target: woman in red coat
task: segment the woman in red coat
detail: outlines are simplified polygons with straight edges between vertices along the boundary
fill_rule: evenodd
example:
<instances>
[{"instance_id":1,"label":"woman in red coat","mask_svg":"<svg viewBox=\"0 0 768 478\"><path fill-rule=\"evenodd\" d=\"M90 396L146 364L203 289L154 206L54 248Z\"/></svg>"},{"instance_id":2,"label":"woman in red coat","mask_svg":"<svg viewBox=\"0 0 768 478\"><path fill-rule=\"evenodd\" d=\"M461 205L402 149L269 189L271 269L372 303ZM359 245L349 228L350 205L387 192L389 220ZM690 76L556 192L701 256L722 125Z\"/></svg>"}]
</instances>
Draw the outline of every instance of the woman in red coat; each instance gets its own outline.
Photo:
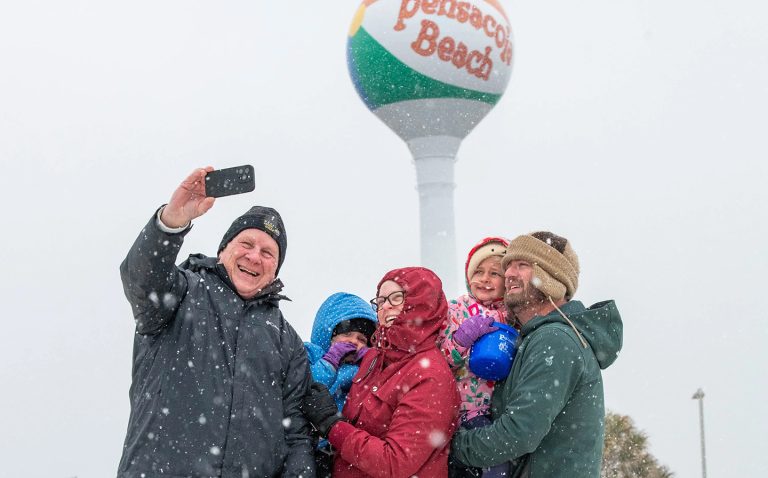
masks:
<instances>
[{"instance_id":1,"label":"woman in red coat","mask_svg":"<svg viewBox=\"0 0 768 478\"><path fill-rule=\"evenodd\" d=\"M417 476L421 478L435 478L448 476L447 462L450 440L455 430L460 400L452 373L436 345L439 332L445 325L447 306L440 279L430 270L418 266L389 271L377 286L377 296L372 302L377 311L379 325L374 337L375 346L363 358L342 412L343 418L338 416L334 400L322 384L314 384L305 399L301 409L319 432L327 437L336 451L332 476L342 478L375 477L393 478Z\"/></svg>"}]
</instances>

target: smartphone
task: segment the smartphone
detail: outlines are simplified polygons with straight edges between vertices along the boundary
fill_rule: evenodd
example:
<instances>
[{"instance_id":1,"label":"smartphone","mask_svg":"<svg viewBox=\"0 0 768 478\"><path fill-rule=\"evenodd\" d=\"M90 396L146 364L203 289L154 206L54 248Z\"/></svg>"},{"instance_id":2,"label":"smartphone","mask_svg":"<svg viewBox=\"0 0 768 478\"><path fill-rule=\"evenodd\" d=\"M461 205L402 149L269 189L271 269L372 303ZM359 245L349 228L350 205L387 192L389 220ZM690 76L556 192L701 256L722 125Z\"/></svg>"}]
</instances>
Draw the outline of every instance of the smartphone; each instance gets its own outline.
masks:
<instances>
[{"instance_id":1,"label":"smartphone","mask_svg":"<svg viewBox=\"0 0 768 478\"><path fill-rule=\"evenodd\" d=\"M254 168L250 165L244 165L235 167L211 171L205 175L205 191L207 197L219 197L245 193L255 190Z\"/></svg>"}]
</instances>

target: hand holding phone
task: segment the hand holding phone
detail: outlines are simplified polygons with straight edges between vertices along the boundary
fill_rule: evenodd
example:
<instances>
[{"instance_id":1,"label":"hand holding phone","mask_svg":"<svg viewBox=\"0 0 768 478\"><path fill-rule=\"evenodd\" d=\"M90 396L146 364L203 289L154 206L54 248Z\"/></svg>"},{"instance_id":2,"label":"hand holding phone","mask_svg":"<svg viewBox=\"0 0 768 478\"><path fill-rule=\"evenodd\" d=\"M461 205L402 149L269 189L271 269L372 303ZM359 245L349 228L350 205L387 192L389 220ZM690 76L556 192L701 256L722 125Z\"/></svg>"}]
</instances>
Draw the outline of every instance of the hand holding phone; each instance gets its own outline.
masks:
<instances>
[{"instance_id":1,"label":"hand holding phone","mask_svg":"<svg viewBox=\"0 0 768 478\"><path fill-rule=\"evenodd\" d=\"M207 167L195 169L177 188L172 195L168 203L163 209L161 215L161 220L166 226L174 228L185 226L192 220L206 213L213 205L215 198L205 196L204 178L207 174L213 171L213 167L207 166Z\"/></svg>"},{"instance_id":2,"label":"hand holding phone","mask_svg":"<svg viewBox=\"0 0 768 478\"><path fill-rule=\"evenodd\" d=\"M255 189L254 167L250 165L244 165L235 167L211 171L206 174L205 179L205 195L208 197L220 197L250 192Z\"/></svg>"}]
</instances>

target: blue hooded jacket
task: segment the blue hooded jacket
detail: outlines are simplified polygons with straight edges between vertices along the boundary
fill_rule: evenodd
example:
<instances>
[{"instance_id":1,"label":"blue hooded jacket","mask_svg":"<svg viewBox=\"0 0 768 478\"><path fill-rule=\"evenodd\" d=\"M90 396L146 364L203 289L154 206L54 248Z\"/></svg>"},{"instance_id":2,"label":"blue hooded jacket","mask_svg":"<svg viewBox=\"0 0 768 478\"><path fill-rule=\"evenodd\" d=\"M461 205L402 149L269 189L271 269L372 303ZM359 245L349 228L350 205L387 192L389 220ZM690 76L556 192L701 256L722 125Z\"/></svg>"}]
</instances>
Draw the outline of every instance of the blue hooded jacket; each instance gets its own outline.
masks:
<instances>
[{"instance_id":1,"label":"blue hooded jacket","mask_svg":"<svg viewBox=\"0 0 768 478\"><path fill-rule=\"evenodd\" d=\"M358 296L344 292L338 292L327 298L321 305L316 314L311 335L311 342L303 342L309 358L312 376L315 381L326 385L335 399L339 410L342 409L353 378L358 370L358 365L350 364L342 364L337 370L321 357L330 349L333 332L337 325L346 320L360 318L369 320L377 325L377 317L370 304Z\"/></svg>"}]
</instances>

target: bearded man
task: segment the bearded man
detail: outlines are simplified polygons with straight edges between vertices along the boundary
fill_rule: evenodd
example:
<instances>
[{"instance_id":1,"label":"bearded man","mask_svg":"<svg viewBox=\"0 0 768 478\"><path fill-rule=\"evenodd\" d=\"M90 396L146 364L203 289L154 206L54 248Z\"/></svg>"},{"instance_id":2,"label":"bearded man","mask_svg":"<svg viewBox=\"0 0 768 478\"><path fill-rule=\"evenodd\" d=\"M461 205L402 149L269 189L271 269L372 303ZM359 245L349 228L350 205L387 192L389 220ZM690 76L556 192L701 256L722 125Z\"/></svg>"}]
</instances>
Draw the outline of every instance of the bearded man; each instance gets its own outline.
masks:
<instances>
[{"instance_id":1,"label":"bearded man","mask_svg":"<svg viewBox=\"0 0 768 478\"><path fill-rule=\"evenodd\" d=\"M519 348L507 379L496 383L492 398L492 424L486 427L459 431L452 440L452 453L459 461L471 466L483 468L509 463L509 476L515 478L598 478L600 474L604 433L604 400L601 370L614 363L622 344L622 322L614 301L604 301L587 308L580 302L572 299L578 286L579 266L578 259L567 239L550 232L534 232L512 240L501 263L505 273L505 304L520 329Z\"/></svg>"}]
</instances>

